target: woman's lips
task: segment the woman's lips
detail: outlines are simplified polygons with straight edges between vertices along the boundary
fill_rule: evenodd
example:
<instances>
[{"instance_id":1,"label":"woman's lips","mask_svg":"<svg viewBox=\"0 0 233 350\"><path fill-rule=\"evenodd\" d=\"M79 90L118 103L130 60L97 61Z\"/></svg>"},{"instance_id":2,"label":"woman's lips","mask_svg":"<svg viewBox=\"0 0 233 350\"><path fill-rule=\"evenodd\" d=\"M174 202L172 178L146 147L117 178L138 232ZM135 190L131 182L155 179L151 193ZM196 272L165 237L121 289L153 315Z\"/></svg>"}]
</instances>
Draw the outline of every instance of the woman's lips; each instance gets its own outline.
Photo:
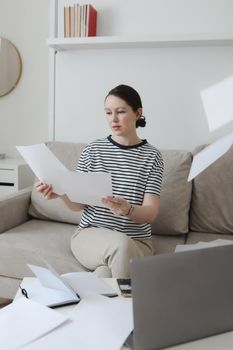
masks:
<instances>
[{"instance_id":1,"label":"woman's lips","mask_svg":"<svg viewBox=\"0 0 233 350\"><path fill-rule=\"evenodd\" d=\"M116 131L120 129L120 126L112 126L112 129Z\"/></svg>"}]
</instances>

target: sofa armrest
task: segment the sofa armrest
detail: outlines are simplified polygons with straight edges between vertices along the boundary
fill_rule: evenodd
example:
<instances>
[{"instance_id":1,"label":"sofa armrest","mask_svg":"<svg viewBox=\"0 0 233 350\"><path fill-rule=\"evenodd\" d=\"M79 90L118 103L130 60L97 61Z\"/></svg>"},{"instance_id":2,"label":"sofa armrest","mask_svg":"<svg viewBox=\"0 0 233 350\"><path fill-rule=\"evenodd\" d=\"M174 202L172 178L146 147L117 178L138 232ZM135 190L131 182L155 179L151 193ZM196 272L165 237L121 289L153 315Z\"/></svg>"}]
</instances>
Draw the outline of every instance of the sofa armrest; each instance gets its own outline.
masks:
<instances>
[{"instance_id":1,"label":"sofa armrest","mask_svg":"<svg viewBox=\"0 0 233 350\"><path fill-rule=\"evenodd\" d=\"M27 188L7 196L0 200L0 234L14 227L24 223L29 219L28 211L30 202L32 188Z\"/></svg>"}]
</instances>

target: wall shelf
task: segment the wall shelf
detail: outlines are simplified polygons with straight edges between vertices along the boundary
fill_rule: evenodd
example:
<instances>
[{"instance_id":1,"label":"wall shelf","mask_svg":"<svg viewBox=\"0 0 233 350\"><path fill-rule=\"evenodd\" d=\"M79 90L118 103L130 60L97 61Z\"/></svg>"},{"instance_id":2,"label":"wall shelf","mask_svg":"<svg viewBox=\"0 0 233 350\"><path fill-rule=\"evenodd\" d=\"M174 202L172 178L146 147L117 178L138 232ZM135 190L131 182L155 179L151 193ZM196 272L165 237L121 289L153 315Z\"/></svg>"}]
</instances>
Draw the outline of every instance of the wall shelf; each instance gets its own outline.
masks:
<instances>
[{"instance_id":1,"label":"wall shelf","mask_svg":"<svg viewBox=\"0 0 233 350\"><path fill-rule=\"evenodd\" d=\"M73 50L82 49L98 49L131 48L156 48L167 47L186 47L209 46L229 46L233 45L233 34L226 35L228 34L218 36L205 34L201 35L173 36L160 36L154 37L147 36L143 37L111 36L105 36L74 38L51 38L47 39L47 45L57 51Z\"/></svg>"}]
</instances>

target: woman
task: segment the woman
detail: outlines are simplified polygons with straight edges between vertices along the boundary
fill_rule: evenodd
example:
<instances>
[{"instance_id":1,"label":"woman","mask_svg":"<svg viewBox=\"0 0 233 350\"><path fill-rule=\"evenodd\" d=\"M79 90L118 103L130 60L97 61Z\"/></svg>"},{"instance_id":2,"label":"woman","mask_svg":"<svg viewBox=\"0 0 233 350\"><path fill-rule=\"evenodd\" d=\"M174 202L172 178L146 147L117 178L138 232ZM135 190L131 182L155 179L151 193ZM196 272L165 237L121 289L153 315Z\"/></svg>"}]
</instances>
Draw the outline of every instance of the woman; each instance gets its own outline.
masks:
<instances>
[{"instance_id":1,"label":"woman","mask_svg":"<svg viewBox=\"0 0 233 350\"><path fill-rule=\"evenodd\" d=\"M141 140L137 133L137 127L145 127L145 118L142 114L142 105L140 96L135 89L126 85L119 85L110 91L106 97L104 105L107 121L112 132L110 136L95 141L86 146L81 155L76 171L87 172L111 172L113 195L102 198L104 206L100 207L71 202L69 198L65 195L60 196L54 193L51 185L39 183L36 187L47 199L61 198L69 209L76 211L84 210L80 224L71 240L71 248L74 255L81 264L90 270L95 271L100 277L110 277L125 278L130 276L130 258L153 255L153 248L151 238L151 229L150 225L157 216L159 209L159 200L163 170L163 162L160 152L145 140Z\"/></svg>"}]
</instances>

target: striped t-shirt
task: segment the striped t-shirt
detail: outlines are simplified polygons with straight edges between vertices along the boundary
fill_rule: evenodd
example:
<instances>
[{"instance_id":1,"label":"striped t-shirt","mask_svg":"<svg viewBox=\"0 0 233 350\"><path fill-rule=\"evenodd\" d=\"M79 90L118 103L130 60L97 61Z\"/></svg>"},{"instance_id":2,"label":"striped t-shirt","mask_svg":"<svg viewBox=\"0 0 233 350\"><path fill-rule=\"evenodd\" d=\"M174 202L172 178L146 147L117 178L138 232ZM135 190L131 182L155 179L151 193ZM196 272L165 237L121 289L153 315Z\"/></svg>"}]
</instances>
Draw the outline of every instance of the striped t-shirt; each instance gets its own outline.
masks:
<instances>
[{"instance_id":1,"label":"striped t-shirt","mask_svg":"<svg viewBox=\"0 0 233 350\"><path fill-rule=\"evenodd\" d=\"M111 173L112 183L112 195L125 198L129 203L137 205L142 205L145 192L160 196L161 185L163 172L163 160L160 152L153 146L149 144L146 140L142 140L139 144L131 146L121 145L117 143L110 137L97 140L87 145L84 149L80 157L77 167L77 171L86 172L106 172ZM124 233L133 238L138 238L143 239L151 237L151 227L149 223L141 224L135 223L127 217L114 215L108 208L96 206L87 206L84 210L79 227L84 228L90 226L101 228L102 227L117 231Z\"/></svg>"}]
</instances>

